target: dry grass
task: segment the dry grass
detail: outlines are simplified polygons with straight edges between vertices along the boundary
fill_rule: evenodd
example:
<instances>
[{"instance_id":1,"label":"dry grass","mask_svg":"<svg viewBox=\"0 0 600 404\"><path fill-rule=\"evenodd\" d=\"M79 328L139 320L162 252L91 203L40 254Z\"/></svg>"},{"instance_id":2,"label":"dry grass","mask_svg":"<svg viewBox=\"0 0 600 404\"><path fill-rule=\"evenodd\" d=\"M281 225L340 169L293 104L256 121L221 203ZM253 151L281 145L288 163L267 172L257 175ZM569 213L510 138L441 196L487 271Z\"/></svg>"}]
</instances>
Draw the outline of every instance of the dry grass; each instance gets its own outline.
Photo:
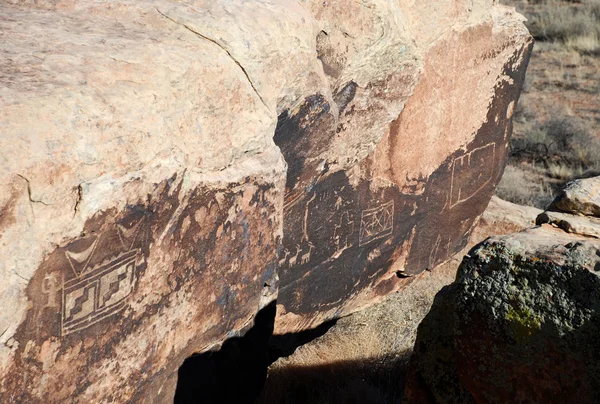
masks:
<instances>
[{"instance_id":1,"label":"dry grass","mask_svg":"<svg viewBox=\"0 0 600 404\"><path fill-rule=\"evenodd\" d=\"M600 52L600 41L599 34L595 32L591 32L586 34L580 35L573 37L568 37L564 42L566 47L582 53L595 53Z\"/></svg>"},{"instance_id":2,"label":"dry grass","mask_svg":"<svg viewBox=\"0 0 600 404\"><path fill-rule=\"evenodd\" d=\"M553 178L567 182L572 180L583 176L584 172L583 168L580 166L570 167L572 166L558 162L554 162L549 164L547 171L549 176Z\"/></svg>"},{"instance_id":3,"label":"dry grass","mask_svg":"<svg viewBox=\"0 0 600 404\"><path fill-rule=\"evenodd\" d=\"M538 40L563 43L567 48L584 53L600 53L600 43L598 39L600 35L600 0L583 0L579 2L568 2L556 0L544 0L536 3L534 8L530 8L531 12L528 26L533 36Z\"/></svg>"},{"instance_id":4,"label":"dry grass","mask_svg":"<svg viewBox=\"0 0 600 404\"><path fill-rule=\"evenodd\" d=\"M554 193L551 185L538 178L538 181L532 181L532 177L541 177L530 169L521 167L508 165L503 177L496 190L496 195L505 200L521 205L533 206L544 210L554 199Z\"/></svg>"},{"instance_id":5,"label":"dry grass","mask_svg":"<svg viewBox=\"0 0 600 404\"><path fill-rule=\"evenodd\" d=\"M511 141L511 150L509 162L502 180L495 191L501 198L515 203L535 206L542 209L548 206L556 193L565 183L574 179L589 176L600 171L600 139L593 135L584 121L574 116L556 114L544 122L540 122L534 118L517 117L516 123L521 125L523 132L515 135ZM525 111L521 108L519 115Z\"/></svg>"},{"instance_id":6,"label":"dry grass","mask_svg":"<svg viewBox=\"0 0 600 404\"><path fill-rule=\"evenodd\" d=\"M511 153L505 177L497 189L498 195L513 202L544 208L564 182L600 171L600 0L563 1L557 0L507 0L509 4L514 6L528 18L528 27L537 40L522 95L515 114L514 134L511 143Z\"/></svg>"}]
</instances>

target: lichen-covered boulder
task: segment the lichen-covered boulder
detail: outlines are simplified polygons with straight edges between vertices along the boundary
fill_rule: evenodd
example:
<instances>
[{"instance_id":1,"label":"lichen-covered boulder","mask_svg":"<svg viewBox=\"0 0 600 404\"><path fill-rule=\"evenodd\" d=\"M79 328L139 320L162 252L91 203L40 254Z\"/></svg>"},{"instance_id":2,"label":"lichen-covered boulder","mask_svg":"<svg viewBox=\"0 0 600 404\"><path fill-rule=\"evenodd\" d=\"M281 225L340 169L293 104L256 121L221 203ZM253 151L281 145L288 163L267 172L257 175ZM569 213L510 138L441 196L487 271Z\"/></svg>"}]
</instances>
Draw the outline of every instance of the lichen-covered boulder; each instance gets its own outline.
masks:
<instances>
[{"instance_id":1,"label":"lichen-covered boulder","mask_svg":"<svg viewBox=\"0 0 600 404\"><path fill-rule=\"evenodd\" d=\"M512 235L491 238L472 249L462 262L456 281L438 294L430 312L419 327L405 392L405 403L453 402L457 403L480 402L495 403L518 402L598 402L600 398L600 344L597 336L600 331L600 277L593 271L599 264L600 240L566 233L559 229L546 225Z\"/></svg>"}]
</instances>

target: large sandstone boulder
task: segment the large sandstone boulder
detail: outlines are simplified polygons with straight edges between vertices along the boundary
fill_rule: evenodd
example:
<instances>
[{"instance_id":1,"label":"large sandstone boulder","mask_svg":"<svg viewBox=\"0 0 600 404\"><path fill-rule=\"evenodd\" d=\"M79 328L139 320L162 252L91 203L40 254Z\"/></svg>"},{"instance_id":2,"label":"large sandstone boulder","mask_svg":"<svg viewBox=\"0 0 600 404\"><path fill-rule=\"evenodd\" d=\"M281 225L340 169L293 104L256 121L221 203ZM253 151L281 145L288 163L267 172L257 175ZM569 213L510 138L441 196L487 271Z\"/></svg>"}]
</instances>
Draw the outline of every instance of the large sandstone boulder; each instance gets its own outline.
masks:
<instances>
[{"instance_id":1,"label":"large sandstone boulder","mask_svg":"<svg viewBox=\"0 0 600 404\"><path fill-rule=\"evenodd\" d=\"M454 283L444 289L436 296L432 309L419 327L403 401L410 403L454 402L459 403L479 402L494 403L519 402L598 402L600 398L600 344L597 337L600 330L600 278L597 271L600 267L600 241L598 237L561 230L565 221L582 218L575 216L561 218L559 227L546 213L537 218L543 225L516 234L489 238L465 256Z\"/></svg>"},{"instance_id":2,"label":"large sandstone boulder","mask_svg":"<svg viewBox=\"0 0 600 404\"><path fill-rule=\"evenodd\" d=\"M325 321L357 310L402 287L401 279L434 267L465 246L476 219L482 214L503 172L514 107L523 79L531 42L517 15L507 8L484 1L412 2L373 2L371 9L358 2L316 2L308 4L322 29L317 38L317 51L333 93L333 103L322 94L311 95L293 109L281 111L274 139L288 163L284 216L283 243L280 259L280 290L275 333L285 333L313 327Z\"/></svg>"},{"instance_id":3,"label":"large sandstone boulder","mask_svg":"<svg viewBox=\"0 0 600 404\"><path fill-rule=\"evenodd\" d=\"M277 333L295 332L364 307L402 286L401 278L433 267L464 246L475 221L485 208L502 171L514 108L523 80L532 42L518 14L489 0L450 0L435 5L422 2L375 0L361 2L327 1L120 1L61 0L52 2L7 1L0 4L0 303L0 402L84 402L169 401L173 397L179 365L193 353L206 351L249 329L257 312L278 299Z\"/></svg>"}]
</instances>

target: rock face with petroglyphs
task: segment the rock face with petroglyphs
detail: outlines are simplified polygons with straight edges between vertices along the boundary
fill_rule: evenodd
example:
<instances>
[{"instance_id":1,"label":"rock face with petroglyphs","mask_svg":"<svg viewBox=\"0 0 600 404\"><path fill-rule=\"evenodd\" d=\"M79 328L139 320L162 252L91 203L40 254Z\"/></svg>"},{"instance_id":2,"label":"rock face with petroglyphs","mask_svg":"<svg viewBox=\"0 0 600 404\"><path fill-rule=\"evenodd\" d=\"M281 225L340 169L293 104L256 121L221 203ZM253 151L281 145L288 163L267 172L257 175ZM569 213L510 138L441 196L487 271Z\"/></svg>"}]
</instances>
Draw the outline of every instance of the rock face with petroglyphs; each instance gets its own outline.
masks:
<instances>
[{"instance_id":1,"label":"rock face with petroglyphs","mask_svg":"<svg viewBox=\"0 0 600 404\"><path fill-rule=\"evenodd\" d=\"M323 1L120 1L61 0L47 3L5 2L0 5L0 238L0 392L1 402L82 402L167 401L173 398L179 365L191 354L219 347L223 340L246 333L259 310L277 301L276 333L296 332L357 310L400 288L400 277L410 276L437 265L464 245L475 221L485 208L502 173L513 112L523 80L532 42L517 13L490 0L448 0L435 5L405 0Z\"/></svg>"},{"instance_id":2,"label":"rock face with petroglyphs","mask_svg":"<svg viewBox=\"0 0 600 404\"><path fill-rule=\"evenodd\" d=\"M320 2L310 5L322 28L317 37L317 52L333 92L333 103L323 95L310 96L293 109L281 111L274 137L288 164L284 210L283 249L279 272L280 286L276 332L285 333L312 327L326 320L354 311L399 288L399 277L410 276L434 267L464 247L477 217L482 214L502 174L511 129L511 118L524 77L531 41L518 16L503 6L490 6L490 2L474 2L471 9L463 2L426 3L400 2L403 21L398 27L394 6L366 9L358 3L322 6Z\"/></svg>"}]
</instances>

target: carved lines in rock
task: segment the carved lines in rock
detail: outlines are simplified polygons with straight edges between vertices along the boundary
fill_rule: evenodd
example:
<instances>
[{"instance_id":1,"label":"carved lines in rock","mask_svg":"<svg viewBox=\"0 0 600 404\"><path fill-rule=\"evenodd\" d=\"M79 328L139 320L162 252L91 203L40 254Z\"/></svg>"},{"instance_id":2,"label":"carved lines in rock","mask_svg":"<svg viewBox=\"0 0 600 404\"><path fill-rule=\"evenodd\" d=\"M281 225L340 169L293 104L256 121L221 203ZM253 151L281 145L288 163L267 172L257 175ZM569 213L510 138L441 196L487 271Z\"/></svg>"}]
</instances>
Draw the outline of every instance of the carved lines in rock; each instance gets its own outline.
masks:
<instances>
[{"instance_id":1,"label":"carved lines in rock","mask_svg":"<svg viewBox=\"0 0 600 404\"><path fill-rule=\"evenodd\" d=\"M90 246L79 252L66 251L65 254L68 261L75 275L75 276L79 276L85 271L89 264L91 258L97 246L100 237L94 237L94 240Z\"/></svg>"},{"instance_id":2,"label":"carved lines in rock","mask_svg":"<svg viewBox=\"0 0 600 404\"><path fill-rule=\"evenodd\" d=\"M136 263L140 250L133 248L141 223L140 222L128 229L120 225L116 225L119 240L123 248L116 252L112 251L106 251L104 260L94 265L89 265L93 258L97 263L96 256L102 235L93 237L91 242L87 246L79 251L66 250L65 255L76 277L63 283L62 294L61 327L61 335L65 336L76 331L82 330L125 308L126 300L133 291Z\"/></svg>"},{"instance_id":3,"label":"carved lines in rock","mask_svg":"<svg viewBox=\"0 0 600 404\"><path fill-rule=\"evenodd\" d=\"M353 244L350 240L354 232L354 221L350 219L349 212L343 212L338 223L334 225L334 242L336 246L337 252L342 251L349 248L353 246Z\"/></svg>"},{"instance_id":4,"label":"carved lines in rock","mask_svg":"<svg viewBox=\"0 0 600 404\"><path fill-rule=\"evenodd\" d=\"M289 258L290 252L287 248L284 253L284 257L279 260L279 267L282 268L286 265L287 260L287 267L291 268L295 266L309 263L311 259L312 252L315 246L312 242L308 241L307 243L302 243L308 248L303 248L303 246L297 244L295 248L295 254Z\"/></svg>"},{"instance_id":5,"label":"carved lines in rock","mask_svg":"<svg viewBox=\"0 0 600 404\"><path fill-rule=\"evenodd\" d=\"M492 181L494 172L495 151L496 143L491 143L481 147L477 148L466 154L455 159L452 165L452 174L450 194L450 209L471 198Z\"/></svg>"},{"instance_id":6,"label":"carved lines in rock","mask_svg":"<svg viewBox=\"0 0 600 404\"><path fill-rule=\"evenodd\" d=\"M65 282L63 290L62 331L63 336L88 327L98 322L112 314L124 308L125 298L129 296L132 290L135 264L138 250L133 250L119 255L116 259L92 269L90 272L81 277Z\"/></svg>"},{"instance_id":7,"label":"carved lines in rock","mask_svg":"<svg viewBox=\"0 0 600 404\"><path fill-rule=\"evenodd\" d=\"M442 240L442 239L441 235L438 235L435 243L432 249L431 250L429 258L429 267L427 268L431 269L435 267L436 262L438 255L439 250Z\"/></svg>"},{"instance_id":8,"label":"carved lines in rock","mask_svg":"<svg viewBox=\"0 0 600 404\"><path fill-rule=\"evenodd\" d=\"M394 215L394 202L390 201L376 208L363 210L361 216L361 223L359 237L359 246L365 245L375 240L383 238L391 235L393 231Z\"/></svg>"}]
</instances>

